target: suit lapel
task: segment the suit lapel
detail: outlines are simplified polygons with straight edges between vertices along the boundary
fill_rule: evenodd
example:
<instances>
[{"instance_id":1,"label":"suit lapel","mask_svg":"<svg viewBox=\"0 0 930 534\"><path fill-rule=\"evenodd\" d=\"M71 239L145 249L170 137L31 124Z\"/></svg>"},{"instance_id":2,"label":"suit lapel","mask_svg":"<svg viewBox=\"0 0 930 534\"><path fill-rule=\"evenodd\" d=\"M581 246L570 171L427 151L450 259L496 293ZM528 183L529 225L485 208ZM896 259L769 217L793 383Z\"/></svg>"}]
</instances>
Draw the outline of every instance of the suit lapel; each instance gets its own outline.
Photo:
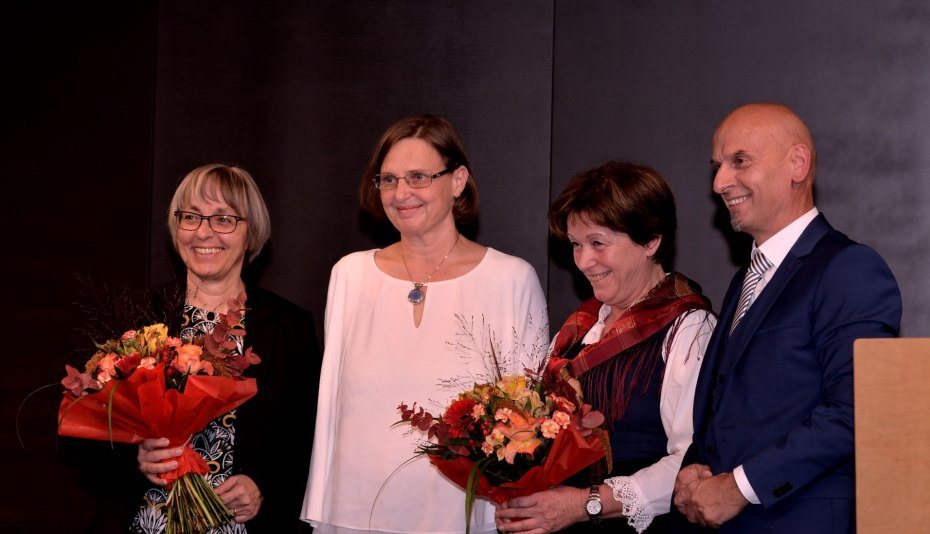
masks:
<instances>
[{"instance_id":1,"label":"suit lapel","mask_svg":"<svg viewBox=\"0 0 930 534\"><path fill-rule=\"evenodd\" d=\"M724 356L720 366L720 373L728 375L744 354L749 343L767 316L769 311L790 281L804 264L804 258L809 255L815 246L832 228L823 215L819 214L808 226L791 249L757 299L749 309L734 332L725 343ZM721 323L727 327L721 334L725 336L731 324L736 303L728 302L726 308L728 316L722 317ZM741 272L746 273L744 268Z\"/></svg>"},{"instance_id":2,"label":"suit lapel","mask_svg":"<svg viewBox=\"0 0 930 534\"><path fill-rule=\"evenodd\" d=\"M737 305L739 294L746 268L743 268L734 276L724 298L718 321L708 345L699 374L693 408L694 428L696 433L702 433L706 427L706 423L710 416L714 404L713 393L716 382L715 378L726 353L727 343L727 333Z\"/></svg>"}]
</instances>

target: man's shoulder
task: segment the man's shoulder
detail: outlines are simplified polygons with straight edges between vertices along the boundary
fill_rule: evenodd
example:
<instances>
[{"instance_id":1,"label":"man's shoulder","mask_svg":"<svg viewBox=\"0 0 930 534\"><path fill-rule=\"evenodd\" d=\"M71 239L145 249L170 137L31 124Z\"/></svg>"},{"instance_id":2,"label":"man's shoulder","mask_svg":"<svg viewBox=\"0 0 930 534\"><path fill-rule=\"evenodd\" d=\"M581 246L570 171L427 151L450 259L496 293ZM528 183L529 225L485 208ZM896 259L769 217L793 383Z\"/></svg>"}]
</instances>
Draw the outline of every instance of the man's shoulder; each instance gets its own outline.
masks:
<instances>
[{"instance_id":1,"label":"man's shoulder","mask_svg":"<svg viewBox=\"0 0 930 534\"><path fill-rule=\"evenodd\" d=\"M816 281L817 294L831 299L843 294L848 302L877 301L897 302L900 309L900 290L890 267L878 252L870 246L853 240L838 230L831 229L816 244L807 256L802 258L803 265L800 269L807 269L809 275L806 279Z\"/></svg>"},{"instance_id":2,"label":"man's shoulder","mask_svg":"<svg viewBox=\"0 0 930 534\"><path fill-rule=\"evenodd\" d=\"M867 245L855 241L842 232L831 225L821 213L817 218L812 221L792 247L791 254L803 258L810 255L814 259L828 260L837 256L848 254L859 254L885 263L876 251Z\"/></svg>"},{"instance_id":3,"label":"man's shoulder","mask_svg":"<svg viewBox=\"0 0 930 534\"><path fill-rule=\"evenodd\" d=\"M868 245L855 241L839 230L830 228L817 242L811 250L811 256L834 262L838 258L852 263L853 268L858 261L877 262L885 266L885 261L876 250Z\"/></svg>"}]
</instances>

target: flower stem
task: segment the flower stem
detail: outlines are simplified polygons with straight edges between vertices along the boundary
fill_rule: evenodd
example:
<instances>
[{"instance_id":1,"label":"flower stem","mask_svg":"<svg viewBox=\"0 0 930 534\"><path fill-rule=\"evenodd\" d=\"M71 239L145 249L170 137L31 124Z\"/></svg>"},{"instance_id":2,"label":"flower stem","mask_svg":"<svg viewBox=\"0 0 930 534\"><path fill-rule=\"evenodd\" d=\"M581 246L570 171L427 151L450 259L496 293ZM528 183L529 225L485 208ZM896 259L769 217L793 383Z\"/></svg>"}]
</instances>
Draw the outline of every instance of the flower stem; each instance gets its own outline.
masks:
<instances>
[{"instance_id":1,"label":"flower stem","mask_svg":"<svg viewBox=\"0 0 930 534\"><path fill-rule=\"evenodd\" d=\"M167 534L203 534L208 530L229 522L234 517L217 495L213 489L202 476L195 473L188 473L179 478L173 485L169 493L167 505Z\"/></svg>"}]
</instances>

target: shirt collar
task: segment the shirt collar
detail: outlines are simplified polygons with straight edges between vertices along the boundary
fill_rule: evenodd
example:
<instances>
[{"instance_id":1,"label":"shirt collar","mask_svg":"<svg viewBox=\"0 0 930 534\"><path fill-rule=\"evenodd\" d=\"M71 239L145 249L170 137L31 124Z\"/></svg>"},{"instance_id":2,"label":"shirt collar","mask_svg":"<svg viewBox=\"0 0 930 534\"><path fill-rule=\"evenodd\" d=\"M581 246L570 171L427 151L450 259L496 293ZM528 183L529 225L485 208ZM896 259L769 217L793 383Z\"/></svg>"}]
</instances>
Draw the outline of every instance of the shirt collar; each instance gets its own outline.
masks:
<instances>
[{"instance_id":1,"label":"shirt collar","mask_svg":"<svg viewBox=\"0 0 930 534\"><path fill-rule=\"evenodd\" d=\"M778 268L790 250L810 223L816 218L819 213L816 206L775 234L761 245L757 246L753 241L752 252L758 248L773 265L772 271Z\"/></svg>"}]
</instances>

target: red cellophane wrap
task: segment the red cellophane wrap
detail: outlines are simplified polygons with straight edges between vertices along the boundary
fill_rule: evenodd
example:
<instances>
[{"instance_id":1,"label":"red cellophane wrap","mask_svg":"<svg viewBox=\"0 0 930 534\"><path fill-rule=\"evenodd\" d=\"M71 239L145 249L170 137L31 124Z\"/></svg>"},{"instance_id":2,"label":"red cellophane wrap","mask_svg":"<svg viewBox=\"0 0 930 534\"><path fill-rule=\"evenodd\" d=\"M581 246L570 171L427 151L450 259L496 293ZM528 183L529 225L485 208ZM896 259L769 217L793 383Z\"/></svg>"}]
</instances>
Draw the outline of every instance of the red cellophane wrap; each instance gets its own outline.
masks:
<instances>
[{"instance_id":1,"label":"red cellophane wrap","mask_svg":"<svg viewBox=\"0 0 930 534\"><path fill-rule=\"evenodd\" d=\"M224 377L200 375L188 376L184 393L174 389L166 389L163 363L152 369L139 368L125 380L111 380L98 392L78 398L66 392L59 409L59 434L65 436L128 443L138 443L147 438L168 437L171 448L185 444L193 434L201 430L212 420L236 408L257 393L257 386L254 379L236 379ZM179 468L160 476L170 484L186 473L193 472L203 475L209 471L206 462L188 445L179 460ZM108 404L114 386L112 401L112 436L108 424Z\"/></svg>"},{"instance_id":2,"label":"red cellophane wrap","mask_svg":"<svg viewBox=\"0 0 930 534\"><path fill-rule=\"evenodd\" d=\"M557 435L547 456L542 465L530 468L519 480L494 486L483 476L479 479L476 494L500 503L515 497L530 495L537 492L551 488L599 460L605 457L605 448L599 438L594 433L584 437L574 427L570 426ZM429 455L430 461L448 478L465 490L473 461L465 457L449 460L445 460Z\"/></svg>"}]
</instances>

